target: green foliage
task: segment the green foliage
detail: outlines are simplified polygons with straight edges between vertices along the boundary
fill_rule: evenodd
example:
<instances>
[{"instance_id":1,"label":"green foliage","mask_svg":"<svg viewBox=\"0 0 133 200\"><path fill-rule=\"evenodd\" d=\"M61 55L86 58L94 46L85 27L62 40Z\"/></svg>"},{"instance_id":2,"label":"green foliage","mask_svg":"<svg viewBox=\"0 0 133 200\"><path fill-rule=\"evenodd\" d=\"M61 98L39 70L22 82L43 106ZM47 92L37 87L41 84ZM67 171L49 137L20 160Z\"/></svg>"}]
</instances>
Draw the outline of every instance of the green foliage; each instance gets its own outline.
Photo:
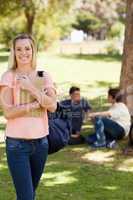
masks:
<instances>
[{"instance_id":1,"label":"green foliage","mask_svg":"<svg viewBox=\"0 0 133 200\"><path fill-rule=\"evenodd\" d=\"M121 36L124 31L124 25L120 22L118 22L114 24L108 32L108 38L117 38L121 37Z\"/></svg>"},{"instance_id":2,"label":"green foliage","mask_svg":"<svg viewBox=\"0 0 133 200\"><path fill-rule=\"evenodd\" d=\"M114 0L116 1L108 0L87 0L81 1L83 0L79 1L82 3L80 5L77 9L77 13L76 21L74 24L74 28L81 29L85 31L86 33L88 32L92 33L92 36L99 39L105 39L107 36L109 31L111 30L110 37L112 36L113 37L117 34L118 36L119 32L119 27L114 27L115 23L121 21L122 23L125 18L125 14L124 16L125 10L125 1L121 2L121 0Z\"/></svg>"},{"instance_id":3,"label":"green foliage","mask_svg":"<svg viewBox=\"0 0 133 200\"><path fill-rule=\"evenodd\" d=\"M43 50L44 48L47 49L53 42L54 41L58 39L59 39L59 30L51 25L52 24L48 24L42 25L44 24L38 24L36 27L35 31L34 29L34 34L36 38L38 44L38 48L39 50Z\"/></svg>"},{"instance_id":4,"label":"green foliage","mask_svg":"<svg viewBox=\"0 0 133 200\"><path fill-rule=\"evenodd\" d=\"M52 4L53 3L49 1L49 3L46 10L43 12L38 13L38 14L36 17L34 24L33 33L35 36L37 40L39 45L39 49L47 48L55 41L65 37L70 32L71 28L72 21L74 20L73 13L72 15L72 11L70 8L73 1L74 3L74 0L70 2L69 0L65 1L61 1L57 0ZM69 19L68 17L68 12L70 15ZM58 10L58 12L55 11Z\"/></svg>"},{"instance_id":5,"label":"green foliage","mask_svg":"<svg viewBox=\"0 0 133 200\"><path fill-rule=\"evenodd\" d=\"M0 32L1 37L0 42L4 43L7 47L9 44L11 38L15 35L21 32L27 32L34 35L38 41L39 43L39 48L43 48L45 43L45 47L47 47L52 44L52 42L66 35L66 32L69 32L70 28L71 21L68 22L66 17L67 14L70 13L69 11L75 0L61 0L63 1L57 0L53 0L55 1L49 0L45 1L39 0L30 0L28 1L24 0L18 1L20 0L13 0L9 1L9 4L7 4L8 0L7 1L7 2L3 4L3 6L0 5L0 11L2 20L3 21L1 25ZM6 12L1 12L5 7ZM12 13L16 13L13 16Z\"/></svg>"},{"instance_id":6,"label":"green foliage","mask_svg":"<svg viewBox=\"0 0 133 200\"><path fill-rule=\"evenodd\" d=\"M119 55L120 53L120 51L114 42L110 43L106 48L106 51L108 55Z\"/></svg>"},{"instance_id":7,"label":"green foliage","mask_svg":"<svg viewBox=\"0 0 133 200\"><path fill-rule=\"evenodd\" d=\"M53 43L57 39L66 37L70 32L72 28L72 23L74 28L83 30L87 33L89 32L98 39L105 38L108 33L108 37L114 37L115 35L119 35L119 28L113 26L117 20L124 20L125 2L121 2L120 0L111 1L113 0L79 0L81 1L73 0L28 0L30 1L24 0L1 0L0 7L0 18L1 22L0 33L0 42L4 43L7 47L11 38L18 33L25 31L35 36L39 42L39 48L47 47Z\"/></svg>"},{"instance_id":8,"label":"green foliage","mask_svg":"<svg viewBox=\"0 0 133 200\"><path fill-rule=\"evenodd\" d=\"M15 18L14 16L14 20L10 20L12 19L6 17L5 19L4 17L2 21L1 19L0 34L0 43L4 44L6 48L9 48L10 44L10 42L16 35L20 33L25 32L24 19L23 17L19 17Z\"/></svg>"},{"instance_id":9,"label":"green foliage","mask_svg":"<svg viewBox=\"0 0 133 200\"><path fill-rule=\"evenodd\" d=\"M79 30L83 30L86 33L90 32L92 33L98 30L99 30L99 29L102 25L102 24L101 20L97 18L94 14L89 13L86 11L81 11L81 12L77 14L76 19L76 21L73 25L73 27Z\"/></svg>"}]
</instances>

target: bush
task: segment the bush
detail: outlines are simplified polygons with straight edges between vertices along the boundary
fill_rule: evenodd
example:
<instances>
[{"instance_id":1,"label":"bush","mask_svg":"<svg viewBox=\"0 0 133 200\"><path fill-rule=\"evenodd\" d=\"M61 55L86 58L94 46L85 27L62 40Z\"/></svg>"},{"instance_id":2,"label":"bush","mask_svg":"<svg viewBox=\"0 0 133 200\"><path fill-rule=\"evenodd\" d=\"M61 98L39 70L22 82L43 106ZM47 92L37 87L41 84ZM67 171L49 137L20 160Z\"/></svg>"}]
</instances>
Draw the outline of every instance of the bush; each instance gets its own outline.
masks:
<instances>
[{"instance_id":1,"label":"bush","mask_svg":"<svg viewBox=\"0 0 133 200\"><path fill-rule=\"evenodd\" d=\"M119 38L123 35L124 29L124 24L123 24L119 22L115 23L117 24L114 24L108 32L108 36L107 34L108 38L112 38L110 39L115 38Z\"/></svg>"},{"instance_id":2,"label":"bush","mask_svg":"<svg viewBox=\"0 0 133 200\"><path fill-rule=\"evenodd\" d=\"M116 45L115 43L114 45L115 41L114 40L114 44L113 42L108 45L105 50L106 50L106 53L112 55L119 55L120 54L120 50L119 49Z\"/></svg>"}]
</instances>

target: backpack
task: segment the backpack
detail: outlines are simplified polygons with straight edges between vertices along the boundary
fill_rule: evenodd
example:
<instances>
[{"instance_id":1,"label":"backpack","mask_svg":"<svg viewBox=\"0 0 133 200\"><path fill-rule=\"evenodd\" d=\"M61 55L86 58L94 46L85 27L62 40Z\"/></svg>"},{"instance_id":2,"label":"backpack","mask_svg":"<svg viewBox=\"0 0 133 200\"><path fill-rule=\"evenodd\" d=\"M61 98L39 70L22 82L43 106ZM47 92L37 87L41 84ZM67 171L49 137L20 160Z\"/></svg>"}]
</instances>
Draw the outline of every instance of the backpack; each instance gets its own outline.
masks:
<instances>
[{"instance_id":1,"label":"backpack","mask_svg":"<svg viewBox=\"0 0 133 200\"><path fill-rule=\"evenodd\" d=\"M67 145L70 138L71 130L71 110L70 110L66 107L58 103L57 104L57 109L55 113L51 113L53 114L53 117L49 117L49 135L47 136L48 140L49 146L48 154L52 154L60 150L66 146Z\"/></svg>"},{"instance_id":2,"label":"backpack","mask_svg":"<svg viewBox=\"0 0 133 200\"><path fill-rule=\"evenodd\" d=\"M48 154L52 154L60 150L66 146L67 145L70 138L71 130L72 125L71 127L72 116L70 108L61 104L62 103L57 103L57 108L55 112L53 113L48 112L48 117L49 131L49 135L47 136L49 145ZM38 76L43 77L43 71L38 71Z\"/></svg>"}]
</instances>

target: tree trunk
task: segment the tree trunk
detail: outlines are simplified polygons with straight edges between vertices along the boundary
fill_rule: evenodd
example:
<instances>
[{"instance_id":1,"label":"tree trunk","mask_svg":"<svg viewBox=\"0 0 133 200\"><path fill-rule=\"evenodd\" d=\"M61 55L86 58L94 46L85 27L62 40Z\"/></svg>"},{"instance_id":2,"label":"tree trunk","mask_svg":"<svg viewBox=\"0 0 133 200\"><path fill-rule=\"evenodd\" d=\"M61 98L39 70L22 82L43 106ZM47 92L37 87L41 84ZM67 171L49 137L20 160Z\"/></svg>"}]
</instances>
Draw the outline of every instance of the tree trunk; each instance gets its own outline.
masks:
<instances>
[{"instance_id":1,"label":"tree trunk","mask_svg":"<svg viewBox=\"0 0 133 200\"><path fill-rule=\"evenodd\" d=\"M21 1L21 5L24 9L24 14L26 19L27 25L26 29L27 27L27 33L31 34L31 36L33 31L33 27L36 11L36 10L34 2L31 0L26 1L28 0L21 0L20 3Z\"/></svg>"},{"instance_id":2,"label":"tree trunk","mask_svg":"<svg viewBox=\"0 0 133 200\"><path fill-rule=\"evenodd\" d=\"M35 11L30 12L30 11L27 10L29 9L25 9L25 15L27 22L27 32L32 35L33 30L33 26L35 17Z\"/></svg>"},{"instance_id":3,"label":"tree trunk","mask_svg":"<svg viewBox=\"0 0 133 200\"><path fill-rule=\"evenodd\" d=\"M127 0L127 13L126 20L125 37L123 53L123 59L121 73L120 82L120 86L122 90L123 90L126 95L125 96L125 100L129 109L130 112L133 117L133 0Z\"/></svg>"}]
</instances>

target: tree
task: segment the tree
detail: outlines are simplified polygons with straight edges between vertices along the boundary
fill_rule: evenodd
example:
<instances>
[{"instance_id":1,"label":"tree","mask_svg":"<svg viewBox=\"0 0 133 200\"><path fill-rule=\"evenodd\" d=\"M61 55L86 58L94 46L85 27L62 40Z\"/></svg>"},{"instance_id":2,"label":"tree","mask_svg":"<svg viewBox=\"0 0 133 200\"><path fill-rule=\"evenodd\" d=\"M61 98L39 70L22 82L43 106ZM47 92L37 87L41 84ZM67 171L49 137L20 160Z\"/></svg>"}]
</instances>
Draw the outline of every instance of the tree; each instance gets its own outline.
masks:
<instances>
[{"instance_id":1,"label":"tree","mask_svg":"<svg viewBox=\"0 0 133 200\"><path fill-rule=\"evenodd\" d=\"M73 3L74 1L75 0L70 1L70 0L35 0L18 0L17 5L21 12L22 8L23 9L26 20L27 28L27 32L31 34L33 33L33 28L35 20L39 20L40 15L42 17L44 13L45 18L42 19L45 24L45 19L46 21L48 16L50 19L56 12L56 15L60 13L62 15L69 11L69 9ZM46 14L47 12L47 17L46 16L45 12Z\"/></svg>"},{"instance_id":2,"label":"tree","mask_svg":"<svg viewBox=\"0 0 133 200\"><path fill-rule=\"evenodd\" d=\"M95 16L95 15L82 10L80 10L82 11L78 13L76 17L76 22L72 25L75 29L82 30L86 33L88 34L90 34L88 33L93 34L101 29L102 23L100 19Z\"/></svg>"},{"instance_id":3,"label":"tree","mask_svg":"<svg viewBox=\"0 0 133 200\"><path fill-rule=\"evenodd\" d=\"M13 0L15 1L9 0L5 0L7 1L1 0L0 1L0 20L1 24L0 29L0 43L4 44L6 48L9 48L9 44L12 38L17 34L21 32L24 32L26 28L25 27L25 22L24 18L22 14L22 11L18 10L18 0Z\"/></svg>"},{"instance_id":4,"label":"tree","mask_svg":"<svg viewBox=\"0 0 133 200\"><path fill-rule=\"evenodd\" d=\"M72 15L72 10L75 0L54 0L49 0L46 8L43 12L39 12L36 16L34 23L33 32L35 37L36 37L40 49L49 47L54 41L65 37L66 35L66 33L70 32L71 22L73 19Z\"/></svg>"},{"instance_id":5,"label":"tree","mask_svg":"<svg viewBox=\"0 0 133 200\"><path fill-rule=\"evenodd\" d=\"M121 21L122 23L125 16L124 14L125 8L125 1L121 2L121 0L114 0L116 1L108 0L81 0L80 3L77 8L77 16L76 23L73 25L75 28L85 30L83 31L88 32L92 35L99 39L104 39L108 36L108 32L109 32L116 21Z\"/></svg>"},{"instance_id":6,"label":"tree","mask_svg":"<svg viewBox=\"0 0 133 200\"><path fill-rule=\"evenodd\" d=\"M120 86L123 91L126 92L126 99L125 99L131 113L132 116L133 114L133 1L131 0L127 0L127 9L126 14L127 12L126 19L125 37L124 43L123 56L123 57L121 73L120 82Z\"/></svg>"},{"instance_id":7,"label":"tree","mask_svg":"<svg viewBox=\"0 0 133 200\"><path fill-rule=\"evenodd\" d=\"M0 40L8 46L10 39L20 32L26 32L30 34L35 36L35 37L41 45L45 43L50 44L51 44L53 40L59 38L63 33L66 29L64 28L70 26L66 23L64 23L64 18L68 14L70 10L72 5L74 4L75 0L21 0L2 0L0 1L4 4L0 5L0 16L2 17L0 31L0 36L1 34ZM16 29L15 27L16 24Z\"/></svg>"}]
</instances>

